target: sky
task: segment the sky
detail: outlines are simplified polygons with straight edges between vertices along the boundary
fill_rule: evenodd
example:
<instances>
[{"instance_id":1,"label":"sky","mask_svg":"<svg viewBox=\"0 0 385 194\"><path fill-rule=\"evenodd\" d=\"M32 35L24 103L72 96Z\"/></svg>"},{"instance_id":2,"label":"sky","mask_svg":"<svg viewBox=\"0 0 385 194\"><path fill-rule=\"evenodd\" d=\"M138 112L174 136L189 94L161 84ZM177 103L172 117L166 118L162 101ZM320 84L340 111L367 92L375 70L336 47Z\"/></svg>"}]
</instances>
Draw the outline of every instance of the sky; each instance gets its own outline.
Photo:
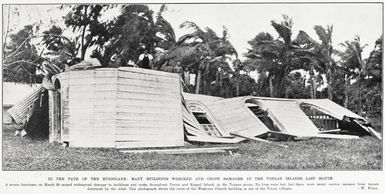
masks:
<instances>
[{"instance_id":1,"label":"sky","mask_svg":"<svg viewBox=\"0 0 385 194\"><path fill-rule=\"evenodd\" d=\"M375 40L379 38L382 33L383 26L382 5L378 3L362 3L358 4L350 3L326 4L252 4L168 4L167 9L163 15L166 20L170 22L174 29L177 37L179 37L188 31L179 27L182 22L191 21L196 23L202 28L209 27L216 31L218 35L222 35L222 30L224 25L228 29L229 39L238 52L241 58L249 46L247 42L253 38L260 32L267 32L278 38L278 36L271 24L271 20L281 21L283 14L287 15L292 18L294 22L293 29L293 39L298 33L300 29L306 32L314 39L318 40L317 36L314 30L314 25L321 25L325 27L328 25L334 25L333 36L333 44L335 48L340 48L339 44L347 40L352 40L356 35L360 36L362 44L368 44L362 56L367 57L374 46ZM11 14L10 21L10 28L16 31L25 25L35 22L41 21L42 25L41 29L47 28L54 23L61 21L66 12L62 10L54 9L58 6L48 5L17 5L20 15ZM113 17L119 14L118 10L105 13L105 17ZM149 7L156 12L160 9L161 4L150 4ZM3 7L3 19L5 25L7 22L7 9ZM7 26L3 25L3 31Z\"/></svg>"},{"instance_id":2,"label":"sky","mask_svg":"<svg viewBox=\"0 0 385 194\"><path fill-rule=\"evenodd\" d=\"M369 44L364 54L366 57L374 45L375 40L382 34L382 8L381 4L252 4L202 5L196 4L194 5L169 5L168 10L164 13L164 17L174 26L177 36L182 35L185 31L179 28L179 25L185 21L192 21L203 27L209 27L213 29L221 36L222 26L227 26L229 34L229 39L240 54L247 52L248 45L247 42L253 38L260 32L268 32L278 38L278 35L271 25L271 20L282 21L282 13L292 18L294 22L293 29L293 38L298 34L299 30L305 31L314 39L318 40L317 36L314 30L314 25L321 25L325 27L332 24L334 28L333 35L333 44L337 49L339 44L347 40L353 40L354 36L359 35L363 44Z\"/></svg>"}]
</instances>

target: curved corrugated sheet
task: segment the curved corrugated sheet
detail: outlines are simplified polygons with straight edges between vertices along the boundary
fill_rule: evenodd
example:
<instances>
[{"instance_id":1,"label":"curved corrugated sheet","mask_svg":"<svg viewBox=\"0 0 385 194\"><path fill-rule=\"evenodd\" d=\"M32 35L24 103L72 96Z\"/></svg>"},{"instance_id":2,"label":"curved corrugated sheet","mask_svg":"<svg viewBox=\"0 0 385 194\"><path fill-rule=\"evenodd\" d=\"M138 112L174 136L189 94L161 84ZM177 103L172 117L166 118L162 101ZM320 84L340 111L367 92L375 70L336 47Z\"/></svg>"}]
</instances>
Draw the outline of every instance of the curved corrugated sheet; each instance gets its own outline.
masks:
<instances>
[{"instance_id":1,"label":"curved corrugated sheet","mask_svg":"<svg viewBox=\"0 0 385 194\"><path fill-rule=\"evenodd\" d=\"M31 107L36 100L39 99L41 93L44 89L44 87L40 85L39 87L38 87L33 91L27 95L13 106L12 108L8 110L8 113L12 116L16 123L23 123L29 113Z\"/></svg>"},{"instance_id":2,"label":"curved corrugated sheet","mask_svg":"<svg viewBox=\"0 0 385 194\"><path fill-rule=\"evenodd\" d=\"M293 135L301 137L317 136L319 131L317 128L301 109L297 100L282 99L272 98L262 98L254 97L254 99L264 104L277 120L284 128L284 132Z\"/></svg>"},{"instance_id":3,"label":"curved corrugated sheet","mask_svg":"<svg viewBox=\"0 0 385 194\"><path fill-rule=\"evenodd\" d=\"M364 119L364 118L354 113L347 109L332 101L328 99L302 99L297 101L300 101L298 102L305 103L315 106L324 112L340 120L342 120L344 116L347 116L353 118Z\"/></svg>"}]
</instances>

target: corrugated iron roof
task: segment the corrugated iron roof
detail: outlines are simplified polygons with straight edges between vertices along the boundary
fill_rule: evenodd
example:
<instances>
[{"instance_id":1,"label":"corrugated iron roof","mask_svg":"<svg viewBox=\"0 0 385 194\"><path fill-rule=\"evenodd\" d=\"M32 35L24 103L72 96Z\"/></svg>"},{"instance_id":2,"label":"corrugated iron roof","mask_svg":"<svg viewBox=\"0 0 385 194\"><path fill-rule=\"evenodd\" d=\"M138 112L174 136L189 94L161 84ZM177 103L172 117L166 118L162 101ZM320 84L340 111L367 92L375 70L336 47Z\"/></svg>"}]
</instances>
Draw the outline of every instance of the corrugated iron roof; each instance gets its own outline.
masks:
<instances>
[{"instance_id":1,"label":"corrugated iron roof","mask_svg":"<svg viewBox=\"0 0 385 194\"><path fill-rule=\"evenodd\" d=\"M336 103L328 99L299 99L301 100L297 100L301 103L305 103L310 104L317 107L321 110L330 115L340 120L342 120L344 116L352 117L353 118L364 119L364 118L343 107Z\"/></svg>"},{"instance_id":2,"label":"corrugated iron roof","mask_svg":"<svg viewBox=\"0 0 385 194\"><path fill-rule=\"evenodd\" d=\"M20 123L24 122L31 110L32 109L30 109L36 100L39 99L41 93L44 89L44 87L40 85L40 86L35 89L35 90L28 94L22 99L18 102L10 109L8 110L9 114L13 117L16 123Z\"/></svg>"},{"instance_id":3,"label":"corrugated iron roof","mask_svg":"<svg viewBox=\"0 0 385 194\"><path fill-rule=\"evenodd\" d=\"M239 133L250 136L255 136L260 135L269 131L269 130L249 109L246 105L245 101L251 97L239 97L226 99L222 98L203 95L190 94L186 95L184 95L188 102L199 102L205 105L205 106L210 112L221 129L226 132L225 136L230 136L230 133Z\"/></svg>"},{"instance_id":4,"label":"corrugated iron roof","mask_svg":"<svg viewBox=\"0 0 385 194\"><path fill-rule=\"evenodd\" d=\"M318 135L318 130L316 126L312 122L301 109L299 106L299 102L295 100L287 99L268 98L264 98L254 97L254 99L264 104L277 120L274 122L279 122L280 126L284 127L284 132L293 135L301 137L314 136Z\"/></svg>"}]
</instances>

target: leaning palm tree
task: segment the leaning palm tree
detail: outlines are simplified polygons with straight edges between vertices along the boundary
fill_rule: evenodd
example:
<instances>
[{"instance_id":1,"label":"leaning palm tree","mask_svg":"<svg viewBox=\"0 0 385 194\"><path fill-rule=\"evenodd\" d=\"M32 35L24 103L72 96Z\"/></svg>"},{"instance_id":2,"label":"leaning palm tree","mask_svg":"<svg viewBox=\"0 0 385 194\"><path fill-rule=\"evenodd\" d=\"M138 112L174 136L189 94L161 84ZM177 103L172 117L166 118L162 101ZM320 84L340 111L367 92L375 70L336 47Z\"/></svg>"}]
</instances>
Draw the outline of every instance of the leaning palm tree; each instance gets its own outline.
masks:
<instances>
[{"instance_id":1,"label":"leaning palm tree","mask_svg":"<svg viewBox=\"0 0 385 194\"><path fill-rule=\"evenodd\" d=\"M324 56L329 52L325 51L324 46L313 39L305 32L301 30L294 41L295 42L303 48L307 49L312 53L311 58L306 59L303 64L303 69L307 71L309 73L310 77L308 81L310 84L311 89L310 92L310 97L312 98L316 98L316 93L317 85L320 85L322 81L322 74L326 74L327 70L329 66L327 64L328 59Z\"/></svg>"},{"instance_id":2,"label":"leaning palm tree","mask_svg":"<svg viewBox=\"0 0 385 194\"><path fill-rule=\"evenodd\" d=\"M259 72L267 73L269 77L270 88L270 93L274 97L288 97L287 88L288 83L286 79L290 72L294 70L303 68L303 63L312 60L313 54L310 49L301 47L291 38L292 34L292 29L293 23L292 19L285 15L283 15L284 20L280 22L275 21L271 21L271 24L279 35L279 39L273 39L271 35L267 34L260 34L253 40L248 43L251 44L255 43L253 47L246 55L258 68ZM272 92L272 88L274 88L274 92Z\"/></svg>"},{"instance_id":3,"label":"leaning palm tree","mask_svg":"<svg viewBox=\"0 0 385 194\"><path fill-rule=\"evenodd\" d=\"M201 29L198 25L193 22L186 21L179 26L182 28L192 29L192 32L184 35L179 38L175 45L166 52L158 56L157 61L159 65L160 69L165 68L168 66L181 66L182 71L196 72L196 84L195 93L200 93L201 90L202 80L206 83L204 91L208 91L206 82L211 78L208 76L216 73L210 74L210 70L218 70L223 59L234 53L237 57L237 53L232 45L227 39L227 30L223 29L223 36L219 37L213 30L209 28Z\"/></svg>"},{"instance_id":4,"label":"leaning palm tree","mask_svg":"<svg viewBox=\"0 0 385 194\"><path fill-rule=\"evenodd\" d=\"M276 96L274 92L273 80L275 82L276 74L279 70L278 54L275 50L280 50L275 46L279 46L278 41L273 38L269 33L261 32L253 39L247 42L253 47L247 51L246 55L244 55L248 58L244 61L245 68L251 70L251 71L256 70L261 75L266 75L269 83L269 91L270 97Z\"/></svg>"},{"instance_id":5,"label":"leaning palm tree","mask_svg":"<svg viewBox=\"0 0 385 194\"><path fill-rule=\"evenodd\" d=\"M321 41L321 43L315 45L316 53L317 53L319 57L319 61L324 64L326 71L326 76L328 87L328 97L331 101L333 98L333 92L334 80L333 76L335 71L336 65L334 60L332 57L333 52L334 54L334 50L332 44L332 38L333 26L327 26L326 29L320 25L316 25L314 28L318 36Z\"/></svg>"},{"instance_id":6,"label":"leaning palm tree","mask_svg":"<svg viewBox=\"0 0 385 194\"><path fill-rule=\"evenodd\" d=\"M354 79L356 80L358 85L358 89L356 90L358 98L358 112L361 113L362 111L362 99L361 88L364 76L364 71L366 68L366 64L363 60L362 57L362 53L363 49L368 45L362 45L360 41L360 37L356 36L353 41L346 41L340 45L346 48L344 52L339 55L341 55L341 59L349 77L346 78L349 79ZM347 100L345 99L345 107L347 104ZM345 98L347 98L347 94L346 96Z\"/></svg>"}]
</instances>

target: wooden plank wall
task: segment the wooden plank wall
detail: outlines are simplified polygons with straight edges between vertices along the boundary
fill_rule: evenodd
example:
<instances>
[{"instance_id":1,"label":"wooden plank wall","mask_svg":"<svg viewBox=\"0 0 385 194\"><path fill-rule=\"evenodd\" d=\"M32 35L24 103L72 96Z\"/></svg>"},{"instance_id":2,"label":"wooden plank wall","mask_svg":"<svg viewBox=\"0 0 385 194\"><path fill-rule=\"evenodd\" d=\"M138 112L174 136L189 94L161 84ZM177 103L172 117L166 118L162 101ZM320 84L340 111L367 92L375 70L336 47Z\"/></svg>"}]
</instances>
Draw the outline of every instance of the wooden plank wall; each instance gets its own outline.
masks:
<instances>
[{"instance_id":1,"label":"wooden plank wall","mask_svg":"<svg viewBox=\"0 0 385 194\"><path fill-rule=\"evenodd\" d=\"M116 106L117 84L117 74L118 70L115 68L103 68L101 69L78 71L71 71L69 77L69 125L70 129L69 134L69 147L115 147Z\"/></svg>"},{"instance_id":2,"label":"wooden plank wall","mask_svg":"<svg viewBox=\"0 0 385 194\"><path fill-rule=\"evenodd\" d=\"M135 68L119 68L118 79L117 101L116 130L116 148L157 147L183 146L184 142L180 82L178 75L169 73Z\"/></svg>"}]
</instances>

